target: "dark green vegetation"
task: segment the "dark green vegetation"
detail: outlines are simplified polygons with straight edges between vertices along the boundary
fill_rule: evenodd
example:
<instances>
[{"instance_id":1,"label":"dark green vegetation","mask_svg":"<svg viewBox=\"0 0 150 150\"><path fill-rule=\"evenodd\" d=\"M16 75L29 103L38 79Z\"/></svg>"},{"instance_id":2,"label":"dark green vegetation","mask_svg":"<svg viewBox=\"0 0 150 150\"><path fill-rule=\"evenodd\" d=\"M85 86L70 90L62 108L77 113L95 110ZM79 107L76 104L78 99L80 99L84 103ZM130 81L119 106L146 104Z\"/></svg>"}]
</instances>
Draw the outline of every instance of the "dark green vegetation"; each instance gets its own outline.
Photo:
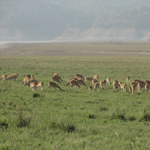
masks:
<instances>
[{"instance_id":1,"label":"dark green vegetation","mask_svg":"<svg viewBox=\"0 0 150 150\"><path fill-rule=\"evenodd\" d=\"M0 75L4 73L8 75L15 73L19 73L18 81L0 81L0 149L29 149L59 150L63 149L67 150L80 149L92 150L103 149L115 150L126 149L150 149L149 137L150 127L150 97L149 93L144 90L140 92L136 91L134 95L128 92L128 89L131 83L126 83L125 76L130 74L132 82L135 78L143 80L150 80L150 70L149 72L150 61L149 57L140 56L136 57L110 57L112 56L106 57L92 57L88 56L84 57L70 56L71 57L63 56L64 57L56 56L55 57L49 56L0 56ZM112 86L107 85L103 90L95 91L92 89L91 93L88 92L88 87L72 88L70 86L64 87L70 77L74 77L75 73L80 73L84 76L93 76L97 73L100 77L100 80L110 77L112 82L115 79L122 82L127 84L127 91L125 93L121 93L121 90L113 90ZM26 74L33 74L38 81L44 82L44 86L43 91L37 89L33 94L28 86L23 86L22 81ZM59 85L63 91L46 88L51 80L52 75L57 72L64 81ZM91 83L87 83L89 86Z\"/></svg>"}]
</instances>

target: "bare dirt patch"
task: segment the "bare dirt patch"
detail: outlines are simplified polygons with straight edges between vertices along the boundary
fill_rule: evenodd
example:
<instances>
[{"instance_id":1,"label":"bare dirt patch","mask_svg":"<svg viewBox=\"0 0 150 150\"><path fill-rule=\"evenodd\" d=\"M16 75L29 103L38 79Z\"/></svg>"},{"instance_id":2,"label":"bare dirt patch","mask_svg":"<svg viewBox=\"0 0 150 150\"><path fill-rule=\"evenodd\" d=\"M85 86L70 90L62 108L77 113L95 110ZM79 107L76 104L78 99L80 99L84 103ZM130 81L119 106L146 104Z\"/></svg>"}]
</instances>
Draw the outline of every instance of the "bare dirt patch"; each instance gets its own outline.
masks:
<instances>
[{"instance_id":1,"label":"bare dirt patch","mask_svg":"<svg viewBox=\"0 0 150 150\"><path fill-rule=\"evenodd\" d=\"M125 57L132 56L145 56L149 57L150 55L150 42L60 42L48 43L44 43L40 42L42 43L25 43L27 44L22 43L18 43L4 44L0 46L0 55L7 55L12 56L10 55L17 56L103 56L101 57L108 56L108 57L115 56Z\"/></svg>"}]
</instances>

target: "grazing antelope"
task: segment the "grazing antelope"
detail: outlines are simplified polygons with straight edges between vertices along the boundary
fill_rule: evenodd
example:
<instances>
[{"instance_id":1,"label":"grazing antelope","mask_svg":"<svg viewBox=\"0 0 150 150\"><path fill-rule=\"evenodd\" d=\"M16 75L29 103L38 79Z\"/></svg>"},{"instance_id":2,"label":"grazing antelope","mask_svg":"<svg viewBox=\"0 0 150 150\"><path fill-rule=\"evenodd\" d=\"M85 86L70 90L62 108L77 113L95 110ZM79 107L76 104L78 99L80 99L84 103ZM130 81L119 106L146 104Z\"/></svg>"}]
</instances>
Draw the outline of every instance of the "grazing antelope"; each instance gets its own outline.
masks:
<instances>
[{"instance_id":1,"label":"grazing antelope","mask_svg":"<svg viewBox=\"0 0 150 150\"><path fill-rule=\"evenodd\" d=\"M147 92L150 88L150 83L146 83L145 85L145 89Z\"/></svg>"},{"instance_id":2,"label":"grazing antelope","mask_svg":"<svg viewBox=\"0 0 150 150\"><path fill-rule=\"evenodd\" d=\"M94 79L99 79L99 75L94 75Z\"/></svg>"},{"instance_id":3,"label":"grazing antelope","mask_svg":"<svg viewBox=\"0 0 150 150\"><path fill-rule=\"evenodd\" d=\"M132 92L132 96L135 92L136 84L132 84L131 86Z\"/></svg>"},{"instance_id":4,"label":"grazing antelope","mask_svg":"<svg viewBox=\"0 0 150 150\"><path fill-rule=\"evenodd\" d=\"M117 80L113 80L113 89L116 88L117 89L119 85Z\"/></svg>"},{"instance_id":5,"label":"grazing antelope","mask_svg":"<svg viewBox=\"0 0 150 150\"><path fill-rule=\"evenodd\" d=\"M80 87L78 81L74 80L71 80L70 84L73 88L73 86L81 88Z\"/></svg>"},{"instance_id":6,"label":"grazing antelope","mask_svg":"<svg viewBox=\"0 0 150 150\"><path fill-rule=\"evenodd\" d=\"M122 84L122 82L119 82L119 84L121 88L121 93L122 91L125 92L126 90L126 84Z\"/></svg>"},{"instance_id":7,"label":"grazing antelope","mask_svg":"<svg viewBox=\"0 0 150 150\"><path fill-rule=\"evenodd\" d=\"M48 82L48 88L49 88L53 87L54 89L59 88L61 91L61 89L56 83L52 82Z\"/></svg>"},{"instance_id":8,"label":"grazing antelope","mask_svg":"<svg viewBox=\"0 0 150 150\"><path fill-rule=\"evenodd\" d=\"M130 76L126 76L126 78L127 84L129 82L130 78Z\"/></svg>"},{"instance_id":9,"label":"grazing antelope","mask_svg":"<svg viewBox=\"0 0 150 150\"><path fill-rule=\"evenodd\" d=\"M4 79L6 80L4 81L9 80L9 81L13 79L16 81L17 78L18 80L18 75L19 74L15 73L11 75Z\"/></svg>"},{"instance_id":10,"label":"grazing antelope","mask_svg":"<svg viewBox=\"0 0 150 150\"><path fill-rule=\"evenodd\" d=\"M75 74L76 79L77 78L80 78L84 80L83 76L80 74Z\"/></svg>"},{"instance_id":11,"label":"grazing antelope","mask_svg":"<svg viewBox=\"0 0 150 150\"><path fill-rule=\"evenodd\" d=\"M79 79L72 77L74 78L69 78L68 81L65 86L69 85L72 80L76 80L77 81Z\"/></svg>"},{"instance_id":12,"label":"grazing antelope","mask_svg":"<svg viewBox=\"0 0 150 150\"><path fill-rule=\"evenodd\" d=\"M57 76L53 76L52 79L53 82L56 82L61 83Z\"/></svg>"},{"instance_id":13,"label":"grazing antelope","mask_svg":"<svg viewBox=\"0 0 150 150\"><path fill-rule=\"evenodd\" d=\"M52 78L57 78L55 79L59 80L63 81L59 75L54 74Z\"/></svg>"},{"instance_id":14,"label":"grazing antelope","mask_svg":"<svg viewBox=\"0 0 150 150\"><path fill-rule=\"evenodd\" d=\"M30 86L30 87L32 90L33 93L34 91L37 87L37 83L33 82L29 83L25 83L24 86L26 86L26 85Z\"/></svg>"},{"instance_id":15,"label":"grazing antelope","mask_svg":"<svg viewBox=\"0 0 150 150\"><path fill-rule=\"evenodd\" d=\"M3 74L0 79L1 81L3 79L4 81L7 77L7 75L5 74Z\"/></svg>"},{"instance_id":16,"label":"grazing antelope","mask_svg":"<svg viewBox=\"0 0 150 150\"><path fill-rule=\"evenodd\" d=\"M92 83L95 84L96 82L96 80L94 79L92 79Z\"/></svg>"},{"instance_id":17,"label":"grazing antelope","mask_svg":"<svg viewBox=\"0 0 150 150\"><path fill-rule=\"evenodd\" d=\"M132 91L132 88L130 86L129 88L129 93L133 92Z\"/></svg>"},{"instance_id":18,"label":"grazing antelope","mask_svg":"<svg viewBox=\"0 0 150 150\"><path fill-rule=\"evenodd\" d=\"M99 92L100 83L95 83L94 86L95 91L97 89Z\"/></svg>"},{"instance_id":19,"label":"grazing antelope","mask_svg":"<svg viewBox=\"0 0 150 150\"><path fill-rule=\"evenodd\" d=\"M77 81L79 85L83 85L86 86L86 85L83 80L78 78Z\"/></svg>"},{"instance_id":20,"label":"grazing antelope","mask_svg":"<svg viewBox=\"0 0 150 150\"><path fill-rule=\"evenodd\" d=\"M88 81L92 81L93 77L85 77L85 80Z\"/></svg>"},{"instance_id":21,"label":"grazing antelope","mask_svg":"<svg viewBox=\"0 0 150 150\"><path fill-rule=\"evenodd\" d=\"M37 87L39 88L40 86L42 91L43 89L43 87L44 83L40 81L39 81L36 86Z\"/></svg>"},{"instance_id":22,"label":"grazing antelope","mask_svg":"<svg viewBox=\"0 0 150 150\"><path fill-rule=\"evenodd\" d=\"M141 81L140 81L137 83L138 91L142 91L140 90L145 87L145 82Z\"/></svg>"},{"instance_id":23,"label":"grazing antelope","mask_svg":"<svg viewBox=\"0 0 150 150\"><path fill-rule=\"evenodd\" d=\"M92 85L91 84L88 88L89 92L90 93L92 89Z\"/></svg>"},{"instance_id":24,"label":"grazing antelope","mask_svg":"<svg viewBox=\"0 0 150 150\"><path fill-rule=\"evenodd\" d=\"M101 79L100 84L102 90L104 88L106 84L106 80L102 80Z\"/></svg>"},{"instance_id":25,"label":"grazing antelope","mask_svg":"<svg viewBox=\"0 0 150 150\"><path fill-rule=\"evenodd\" d=\"M22 82L24 84L25 83L29 83L30 82L30 78L29 77L25 77Z\"/></svg>"},{"instance_id":26,"label":"grazing antelope","mask_svg":"<svg viewBox=\"0 0 150 150\"><path fill-rule=\"evenodd\" d=\"M109 85L111 84L110 79L108 76L106 80Z\"/></svg>"}]
</instances>

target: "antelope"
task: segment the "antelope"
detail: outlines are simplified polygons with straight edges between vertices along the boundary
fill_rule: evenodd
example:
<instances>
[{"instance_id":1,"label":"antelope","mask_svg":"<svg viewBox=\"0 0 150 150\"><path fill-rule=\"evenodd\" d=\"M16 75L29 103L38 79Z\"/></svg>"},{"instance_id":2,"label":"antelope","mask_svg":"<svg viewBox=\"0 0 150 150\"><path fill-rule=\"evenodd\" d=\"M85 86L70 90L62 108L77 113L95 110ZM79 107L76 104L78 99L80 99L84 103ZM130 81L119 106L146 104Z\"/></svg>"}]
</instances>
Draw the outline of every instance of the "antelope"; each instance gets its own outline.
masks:
<instances>
[{"instance_id":1,"label":"antelope","mask_svg":"<svg viewBox=\"0 0 150 150\"><path fill-rule=\"evenodd\" d=\"M149 80L145 80L144 83L147 84L145 83L150 83L150 81Z\"/></svg>"},{"instance_id":2,"label":"antelope","mask_svg":"<svg viewBox=\"0 0 150 150\"><path fill-rule=\"evenodd\" d=\"M122 84L122 82L119 82L119 84L121 88L121 93L122 91L125 92L126 90L126 84Z\"/></svg>"},{"instance_id":3,"label":"antelope","mask_svg":"<svg viewBox=\"0 0 150 150\"><path fill-rule=\"evenodd\" d=\"M37 87L39 88L40 86L42 91L43 89L43 87L44 83L40 81L39 81L36 86Z\"/></svg>"},{"instance_id":4,"label":"antelope","mask_svg":"<svg viewBox=\"0 0 150 150\"><path fill-rule=\"evenodd\" d=\"M54 81L60 83L62 83L58 80L60 79L56 76L53 76L52 79L53 83Z\"/></svg>"},{"instance_id":5,"label":"antelope","mask_svg":"<svg viewBox=\"0 0 150 150\"><path fill-rule=\"evenodd\" d=\"M132 88L130 86L129 88L129 93L133 92L132 91Z\"/></svg>"},{"instance_id":6,"label":"antelope","mask_svg":"<svg viewBox=\"0 0 150 150\"><path fill-rule=\"evenodd\" d=\"M6 78L5 77L5 82L7 80L11 81L9 80L15 79L15 82L17 78L18 80L18 75L19 74L15 73L11 75Z\"/></svg>"},{"instance_id":7,"label":"antelope","mask_svg":"<svg viewBox=\"0 0 150 150\"><path fill-rule=\"evenodd\" d=\"M132 96L135 92L135 90L136 84L132 84L131 86L132 92Z\"/></svg>"},{"instance_id":8,"label":"antelope","mask_svg":"<svg viewBox=\"0 0 150 150\"><path fill-rule=\"evenodd\" d=\"M30 78L29 77L25 77L22 82L24 84L25 83L29 83L30 82Z\"/></svg>"},{"instance_id":9,"label":"antelope","mask_svg":"<svg viewBox=\"0 0 150 150\"><path fill-rule=\"evenodd\" d=\"M113 89L116 88L117 89L119 85L117 80L113 80Z\"/></svg>"},{"instance_id":10,"label":"antelope","mask_svg":"<svg viewBox=\"0 0 150 150\"><path fill-rule=\"evenodd\" d=\"M138 89L139 91L143 88L145 87L145 82L141 81L140 80L137 84Z\"/></svg>"},{"instance_id":11,"label":"antelope","mask_svg":"<svg viewBox=\"0 0 150 150\"><path fill-rule=\"evenodd\" d=\"M30 78L33 79L34 79L34 75L31 75Z\"/></svg>"},{"instance_id":12,"label":"antelope","mask_svg":"<svg viewBox=\"0 0 150 150\"><path fill-rule=\"evenodd\" d=\"M106 80L109 85L111 84L110 79L108 76Z\"/></svg>"},{"instance_id":13,"label":"antelope","mask_svg":"<svg viewBox=\"0 0 150 150\"><path fill-rule=\"evenodd\" d=\"M92 85L91 84L88 88L88 89L90 93L92 89Z\"/></svg>"},{"instance_id":14,"label":"antelope","mask_svg":"<svg viewBox=\"0 0 150 150\"><path fill-rule=\"evenodd\" d=\"M94 75L94 79L99 79L99 75Z\"/></svg>"},{"instance_id":15,"label":"antelope","mask_svg":"<svg viewBox=\"0 0 150 150\"><path fill-rule=\"evenodd\" d=\"M57 78L59 80L63 81L59 75L54 74L52 78Z\"/></svg>"},{"instance_id":16,"label":"antelope","mask_svg":"<svg viewBox=\"0 0 150 150\"><path fill-rule=\"evenodd\" d=\"M61 91L61 89L56 83L52 82L48 82L48 88L49 88L53 87L54 89L59 88Z\"/></svg>"},{"instance_id":17,"label":"antelope","mask_svg":"<svg viewBox=\"0 0 150 150\"><path fill-rule=\"evenodd\" d=\"M137 87L137 82L131 82L131 85L135 84Z\"/></svg>"},{"instance_id":18,"label":"antelope","mask_svg":"<svg viewBox=\"0 0 150 150\"><path fill-rule=\"evenodd\" d=\"M76 86L80 88L78 81L74 80L71 80L70 84L73 88L73 86L77 87Z\"/></svg>"},{"instance_id":19,"label":"antelope","mask_svg":"<svg viewBox=\"0 0 150 150\"><path fill-rule=\"evenodd\" d=\"M145 89L147 92L150 88L150 83L146 83L145 85Z\"/></svg>"},{"instance_id":20,"label":"antelope","mask_svg":"<svg viewBox=\"0 0 150 150\"><path fill-rule=\"evenodd\" d=\"M93 77L85 77L85 80L88 81L92 81Z\"/></svg>"},{"instance_id":21,"label":"antelope","mask_svg":"<svg viewBox=\"0 0 150 150\"><path fill-rule=\"evenodd\" d=\"M95 83L94 86L95 91L96 89L99 90L100 84L101 83Z\"/></svg>"},{"instance_id":22,"label":"antelope","mask_svg":"<svg viewBox=\"0 0 150 150\"><path fill-rule=\"evenodd\" d=\"M96 82L96 80L94 79L92 79L92 83L95 84Z\"/></svg>"},{"instance_id":23,"label":"antelope","mask_svg":"<svg viewBox=\"0 0 150 150\"><path fill-rule=\"evenodd\" d=\"M58 73L54 73L53 77L54 76L59 74Z\"/></svg>"},{"instance_id":24,"label":"antelope","mask_svg":"<svg viewBox=\"0 0 150 150\"><path fill-rule=\"evenodd\" d=\"M34 91L37 87L37 83L33 82L29 83L25 83L24 86L26 86L26 85L30 86L30 87L32 90L33 93Z\"/></svg>"},{"instance_id":25,"label":"antelope","mask_svg":"<svg viewBox=\"0 0 150 150\"><path fill-rule=\"evenodd\" d=\"M77 81L79 79L75 78L72 78L68 79L68 81L65 86L69 85L72 80L76 80Z\"/></svg>"},{"instance_id":26,"label":"antelope","mask_svg":"<svg viewBox=\"0 0 150 150\"><path fill-rule=\"evenodd\" d=\"M103 89L106 84L106 80L101 80L100 83L101 89Z\"/></svg>"},{"instance_id":27,"label":"antelope","mask_svg":"<svg viewBox=\"0 0 150 150\"><path fill-rule=\"evenodd\" d=\"M126 78L127 84L129 82L130 78L130 76L126 76Z\"/></svg>"},{"instance_id":28,"label":"antelope","mask_svg":"<svg viewBox=\"0 0 150 150\"><path fill-rule=\"evenodd\" d=\"M5 74L3 74L0 79L0 80L4 79L4 81L7 77L7 75Z\"/></svg>"},{"instance_id":29,"label":"antelope","mask_svg":"<svg viewBox=\"0 0 150 150\"><path fill-rule=\"evenodd\" d=\"M136 79L135 78L134 82L140 82L142 80Z\"/></svg>"},{"instance_id":30,"label":"antelope","mask_svg":"<svg viewBox=\"0 0 150 150\"><path fill-rule=\"evenodd\" d=\"M31 78L31 75L29 74L27 74L26 77Z\"/></svg>"},{"instance_id":31,"label":"antelope","mask_svg":"<svg viewBox=\"0 0 150 150\"><path fill-rule=\"evenodd\" d=\"M80 78L84 80L83 76L80 74L75 74L76 79L77 78Z\"/></svg>"},{"instance_id":32,"label":"antelope","mask_svg":"<svg viewBox=\"0 0 150 150\"><path fill-rule=\"evenodd\" d=\"M86 86L86 85L82 79L77 79L77 81L79 85L83 85Z\"/></svg>"}]
</instances>

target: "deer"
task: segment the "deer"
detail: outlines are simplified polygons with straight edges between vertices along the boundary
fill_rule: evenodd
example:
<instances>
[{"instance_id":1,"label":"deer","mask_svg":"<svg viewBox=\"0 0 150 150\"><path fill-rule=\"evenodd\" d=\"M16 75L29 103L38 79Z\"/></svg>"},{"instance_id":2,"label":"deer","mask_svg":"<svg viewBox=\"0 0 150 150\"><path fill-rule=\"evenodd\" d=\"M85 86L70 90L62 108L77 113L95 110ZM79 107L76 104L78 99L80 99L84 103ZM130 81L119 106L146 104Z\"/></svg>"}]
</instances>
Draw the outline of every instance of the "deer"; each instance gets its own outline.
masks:
<instances>
[{"instance_id":1,"label":"deer","mask_svg":"<svg viewBox=\"0 0 150 150\"><path fill-rule=\"evenodd\" d=\"M75 74L76 79L77 78L82 78L80 79L84 80L83 76L80 74Z\"/></svg>"},{"instance_id":2,"label":"deer","mask_svg":"<svg viewBox=\"0 0 150 150\"><path fill-rule=\"evenodd\" d=\"M15 73L11 75L4 79L6 80L4 81L9 80L9 81L13 79L16 81L17 78L18 80L18 75L19 74Z\"/></svg>"},{"instance_id":3,"label":"deer","mask_svg":"<svg viewBox=\"0 0 150 150\"><path fill-rule=\"evenodd\" d=\"M130 78L130 76L126 76L126 78L127 84L129 82Z\"/></svg>"},{"instance_id":4,"label":"deer","mask_svg":"<svg viewBox=\"0 0 150 150\"><path fill-rule=\"evenodd\" d=\"M58 88L60 91L61 89L56 83L52 82L48 82L48 88L49 88L53 87L54 89Z\"/></svg>"},{"instance_id":5,"label":"deer","mask_svg":"<svg viewBox=\"0 0 150 150\"><path fill-rule=\"evenodd\" d=\"M119 84L121 88L121 93L122 91L125 92L126 90L126 84L122 84L122 82L119 82Z\"/></svg>"},{"instance_id":6,"label":"deer","mask_svg":"<svg viewBox=\"0 0 150 150\"><path fill-rule=\"evenodd\" d=\"M1 81L3 79L4 81L7 77L7 75L5 74L3 74L0 79Z\"/></svg>"}]
</instances>

